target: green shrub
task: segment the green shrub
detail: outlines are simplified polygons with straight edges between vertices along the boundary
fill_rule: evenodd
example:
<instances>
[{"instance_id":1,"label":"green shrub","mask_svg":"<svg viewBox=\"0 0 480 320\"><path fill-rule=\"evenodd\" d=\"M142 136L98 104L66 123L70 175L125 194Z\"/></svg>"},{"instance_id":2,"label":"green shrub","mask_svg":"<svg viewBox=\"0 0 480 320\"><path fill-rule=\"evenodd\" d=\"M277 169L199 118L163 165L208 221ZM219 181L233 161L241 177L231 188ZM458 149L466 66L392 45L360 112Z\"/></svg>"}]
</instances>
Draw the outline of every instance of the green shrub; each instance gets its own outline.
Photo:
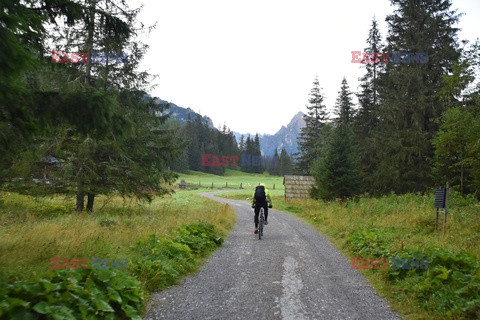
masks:
<instances>
[{"instance_id":1,"label":"green shrub","mask_svg":"<svg viewBox=\"0 0 480 320\"><path fill-rule=\"evenodd\" d=\"M419 305L419 307L439 317L458 319L480 318L480 271L479 264L476 258L466 253L453 253L447 250L438 248L429 248L415 251L407 250L400 252L395 252L389 247L393 234L384 229L373 228L366 230L356 231L351 234L347 241L355 253L367 257L389 258L422 260L427 259L427 268L423 269L419 267L409 269L397 268L393 269L391 264L389 270L384 270L388 282L402 294L398 299L403 299L407 297Z\"/></svg>"},{"instance_id":2,"label":"green shrub","mask_svg":"<svg viewBox=\"0 0 480 320\"><path fill-rule=\"evenodd\" d=\"M448 202L448 206L453 208L460 207L465 207L474 206L478 204L477 200L473 194L467 194L462 196L460 192L451 190L450 192L449 190Z\"/></svg>"},{"instance_id":3,"label":"green shrub","mask_svg":"<svg viewBox=\"0 0 480 320\"><path fill-rule=\"evenodd\" d=\"M190 224L183 226L179 228L175 237L175 241L185 244L191 248L193 252L197 254L202 253L209 253L215 248L223 244L223 238L220 237L215 233L213 224L201 223L196 224Z\"/></svg>"},{"instance_id":4,"label":"green shrub","mask_svg":"<svg viewBox=\"0 0 480 320\"><path fill-rule=\"evenodd\" d=\"M154 291L162 289L167 287L176 283L181 274L176 268L173 261L162 259L151 260L149 259L139 259L134 262L133 266L132 271L136 274L137 278L141 280L145 288L149 291Z\"/></svg>"},{"instance_id":5,"label":"green shrub","mask_svg":"<svg viewBox=\"0 0 480 320\"><path fill-rule=\"evenodd\" d=\"M368 230L355 231L348 237L347 243L352 247L354 252L365 256L376 257L390 257L391 253L388 244L391 243L391 236L387 230L381 229L373 228Z\"/></svg>"},{"instance_id":6,"label":"green shrub","mask_svg":"<svg viewBox=\"0 0 480 320\"><path fill-rule=\"evenodd\" d=\"M181 227L168 238L159 238L155 235L150 235L143 241L139 241L135 246L135 250L138 251L141 257L133 261L132 271L143 283L146 289L150 291L162 289L176 283L180 277L196 269L197 262L195 258L205 256L223 243L223 239L215 233L214 226L210 224L199 223L186 225Z\"/></svg>"},{"instance_id":7,"label":"green shrub","mask_svg":"<svg viewBox=\"0 0 480 320\"><path fill-rule=\"evenodd\" d=\"M407 251L393 253L393 256L388 258L391 260L392 257L397 259L410 259L414 260L419 263L413 268L408 269L398 268L393 269L392 262L390 260L390 266L387 272L389 280L397 280L406 278L408 276L413 276L416 274L421 274L425 272L430 267L430 262L428 258L431 255L424 250L423 250L413 252ZM428 260L427 261L426 265L427 269L421 267L424 263L419 262L424 259ZM409 267L411 266L409 263Z\"/></svg>"},{"instance_id":8,"label":"green shrub","mask_svg":"<svg viewBox=\"0 0 480 320\"><path fill-rule=\"evenodd\" d=\"M428 266L426 270L416 269L411 270L395 269L388 269L390 282L403 291L405 295L415 299L420 307L432 313L445 318L466 319L480 318L480 279L479 266L477 260L471 255L464 253L459 253L455 254L447 250L436 248L429 248L423 250L405 254L411 257L423 258L427 258L428 262Z\"/></svg>"},{"instance_id":9,"label":"green shrub","mask_svg":"<svg viewBox=\"0 0 480 320\"><path fill-rule=\"evenodd\" d=\"M107 319L140 319L138 312L143 306L143 294L140 283L124 272L117 270L79 269L75 270L62 270L52 277L39 279L18 281L12 284L0 284L0 319L96 319L100 318Z\"/></svg>"}]
</instances>

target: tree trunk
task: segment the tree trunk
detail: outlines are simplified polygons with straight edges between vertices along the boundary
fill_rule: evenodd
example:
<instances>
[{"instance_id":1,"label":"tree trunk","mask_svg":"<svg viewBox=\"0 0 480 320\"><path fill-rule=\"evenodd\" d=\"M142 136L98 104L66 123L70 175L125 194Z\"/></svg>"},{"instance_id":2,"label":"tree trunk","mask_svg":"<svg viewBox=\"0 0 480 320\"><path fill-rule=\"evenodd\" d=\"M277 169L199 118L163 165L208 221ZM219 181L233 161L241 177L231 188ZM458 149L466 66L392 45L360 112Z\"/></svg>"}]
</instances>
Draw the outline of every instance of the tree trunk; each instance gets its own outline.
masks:
<instances>
[{"instance_id":1,"label":"tree trunk","mask_svg":"<svg viewBox=\"0 0 480 320\"><path fill-rule=\"evenodd\" d=\"M79 212L83 211L84 207L84 192L79 189L77 190L76 203L76 211Z\"/></svg>"},{"instance_id":2,"label":"tree trunk","mask_svg":"<svg viewBox=\"0 0 480 320\"><path fill-rule=\"evenodd\" d=\"M88 53L88 55L86 67L86 72L85 83L87 84L91 84L91 65L92 63L91 58L93 46L93 40L95 24L95 16L96 4L96 0L90 0L89 2L90 6L89 19L89 24L87 28L88 31L87 36L86 45L86 49Z\"/></svg>"},{"instance_id":3,"label":"tree trunk","mask_svg":"<svg viewBox=\"0 0 480 320\"><path fill-rule=\"evenodd\" d=\"M96 0L90 0L90 11L89 13L90 17L90 21L88 27L88 32L87 36L86 47L88 54L86 67L86 71L85 84L91 84L90 78L91 74L91 57L93 46L93 38L94 30L95 16ZM79 212L83 211L84 207L84 200L85 194L82 189L83 185L82 180L78 180L77 190L76 211ZM87 204L87 210L89 209L90 201L90 195L89 193ZM91 208L93 208L93 197L91 203Z\"/></svg>"},{"instance_id":4,"label":"tree trunk","mask_svg":"<svg viewBox=\"0 0 480 320\"><path fill-rule=\"evenodd\" d=\"M87 208L86 208L88 212L93 212L94 201L95 195L91 193L87 193Z\"/></svg>"},{"instance_id":5,"label":"tree trunk","mask_svg":"<svg viewBox=\"0 0 480 320\"><path fill-rule=\"evenodd\" d=\"M464 167L462 163L461 168L461 194L463 197L464 192L463 194L463 188L464 172Z\"/></svg>"}]
</instances>

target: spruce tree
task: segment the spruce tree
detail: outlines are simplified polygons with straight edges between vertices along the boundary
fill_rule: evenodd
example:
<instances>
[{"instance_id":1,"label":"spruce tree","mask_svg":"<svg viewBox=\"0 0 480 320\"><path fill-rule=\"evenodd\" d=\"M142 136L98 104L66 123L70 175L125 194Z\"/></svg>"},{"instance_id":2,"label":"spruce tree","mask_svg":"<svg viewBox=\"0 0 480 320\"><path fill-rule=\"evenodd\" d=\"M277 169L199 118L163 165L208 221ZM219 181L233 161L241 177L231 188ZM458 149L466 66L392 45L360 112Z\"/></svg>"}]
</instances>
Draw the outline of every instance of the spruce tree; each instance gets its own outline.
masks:
<instances>
[{"instance_id":1,"label":"spruce tree","mask_svg":"<svg viewBox=\"0 0 480 320\"><path fill-rule=\"evenodd\" d=\"M245 142L245 150L241 157L241 163L240 163L242 171L251 173L252 172L252 155L254 151L254 148L253 143L250 137L251 136L248 136Z\"/></svg>"},{"instance_id":2,"label":"spruce tree","mask_svg":"<svg viewBox=\"0 0 480 320\"><path fill-rule=\"evenodd\" d=\"M178 141L183 141L187 147L183 151L180 156L174 159L171 166L171 170L182 173L188 173L189 168L189 164L188 151L189 141L188 137L186 133L186 124L182 128L179 121L175 119L173 119L167 122L167 127L178 133Z\"/></svg>"},{"instance_id":3,"label":"spruce tree","mask_svg":"<svg viewBox=\"0 0 480 320\"><path fill-rule=\"evenodd\" d=\"M48 1L44 2L32 1L0 1L0 23L1 27L0 36L0 50L1 54L0 65L0 153L2 157L0 164L0 183L2 176L11 176L10 170L19 154L30 149L33 137L45 134L44 128L57 125L59 119L76 111L57 109L53 115L50 106L52 95L48 96L33 83L36 75L45 73L47 66L51 66L50 59L43 57L43 52L49 52L47 44L53 42L46 40L50 35L46 28L47 25L63 20L65 27L72 27L84 18L86 7L73 1L66 0L59 4ZM62 82L56 80L57 84Z\"/></svg>"},{"instance_id":4,"label":"spruce tree","mask_svg":"<svg viewBox=\"0 0 480 320\"><path fill-rule=\"evenodd\" d=\"M377 55L376 59L372 61L365 61L362 65L366 71L363 77L360 78L361 84L360 86L361 90L357 95L359 103L359 109L354 121L355 143L359 161L360 170L362 174L362 190L371 193L375 192L375 185L377 165L378 161L377 150L375 143L374 133L379 121L379 109L380 105L379 96L379 75L384 72L385 68L384 57ZM371 54L384 54L383 47L377 21L373 17L371 28L367 40L367 45L365 52Z\"/></svg>"},{"instance_id":5,"label":"spruce tree","mask_svg":"<svg viewBox=\"0 0 480 320\"><path fill-rule=\"evenodd\" d=\"M256 134L254 139L253 146L252 161L253 169L252 171L256 173L262 173L264 172L264 168L261 159L261 148L258 134Z\"/></svg>"},{"instance_id":6,"label":"spruce tree","mask_svg":"<svg viewBox=\"0 0 480 320\"><path fill-rule=\"evenodd\" d=\"M282 176L291 174L293 165L291 157L288 154L285 148L282 148L279 159L278 163L278 167L279 175Z\"/></svg>"},{"instance_id":7,"label":"spruce tree","mask_svg":"<svg viewBox=\"0 0 480 320\"><path fill-rule=\"evenodd\" d=\"M387 58L381 54L387 54L382 50L384 49L377 21L374 16L372 23L367 39L367 46L364 51L373 56L369 59L362 60L362 67L364 67L366 71L364 76L360 78L361 83L361 91L358 95L360 106L360 111L364 112L372 118L371 114L374 113L379 104L379 82L378 84L379 74L384 73Z\"/></svg>"},{"instance_id":8,"label":"spruce tree","mask_svg":"<svg viewBox=\"0 0 480 320\"><path fill-rule=\"evenodd\" d=\"M336 104L335 109L336 109L335 113L337 117L333 120L337 125L342 124L348 125L350 127L353 121L355 110L353 109L353 105L351 96L352 94L344 76L341 83L341 87L338 98L337 97Z\"/></svg>"},{"instance_id":9,"label":"spruce tree","mask_svg":"<svg viewBox=\"0 0 480 320\"><path fill-rule=\"evenodd\" d=\"M171 163L183 146L175 137L171 129L164 126L166 117L161 116L163 108L155 105L150 99L145 99L146 93L138 89L148 85L148 74L138 71L138 63L145 51L145 47L135 40L138 10L131 10L124 1L105 1L89 0L86 4L66 1L59 4L46 3L39 8L37 2L30 3L26 11L46 15L51 23L57 23L54 33L36 35L43 45L30 53L39 54L45 51L50 52L48 45L55 44L56 48L67 52L91 52L95 50L110 52L128 51L133 54L127 63L119 63L114 66L107 63L93 64L90 57L86 63L71 64L67 63L51 64L51 57L37 60L44 63L34 73L21 75L35 93L36 99L29 102L31 110L42 110L43 115L37 119L44 122L44 132L37 134L27 153L35 154L38 162L54 157L62 164L50 173L54 179L52 185L61 186L67 193L77 193L77 210L83 210L85 196L87 196L87 210L92 211L96 195L117 192L122 195L150 199L153 194L161 194L168 191L162 186L173 181L174 175L168 170ZM27 163L25 171L31 171L35 175L38 168ZM17 157L26 160L24 154Z\"/></svg>"},{"instance_id":10,"label":"spruce tree","mask_svg":"<svg viewBox=\"0 0 480 320\"><path fill-rule=\"evenodd\" d=\"M448 106L448 103L442 102L439 94L444 85L443 76L453 71L453 66L460 56L456 40L458 28L454 27L458 20L458 15L450 9L452 3L448 0L422 0L418 1L392 0L392 4L396 6L395 12L387 17L389 32L387 39L387 51L394 55L400 54L401 63L396 63L392 56L386 67L386 72L380 76L380 98L382 105L379 115L380 123L375 133L379 158L376 181L379 185L375 188L382 192L394 191L400 193L416 191L425 191L432 183L432 173L433 151L432 140L438 129L438 119ZM428 53L428 60L424 63L417 62L405 53Z\"/></svg>"},{"instance_id":11,"label":"spruce tree","mask_svg":"<svg viewBox=\"0 0 480 320\"><path fill-rule=\"evenodd\" d=\"M131 10L127 3L120 1L89 0L85 6L81 6L79 21L73 26L66 28L59 27L54 35L55 50L61 49L66 52L77 51L89 53L85 69L84 78L85 88L72 92L71 103L65 103L64 105L75 110L69 120L79 128L78 137L80 143L87 143L94 133L99 132L98 124L108 125L114 113L113 104L103 103L97 106L91 107L98 100L97 95L108 95L113 88L137 91L147 87L149 77L147 73L138 71L138 65L146 50L146 46L134 38L140 23L137 18L139 10ZM78 161L76 180L77 186L77 212L84 209L84 196L87 196L87 210L92 211L96 188L87 173L99 174L82 167L85 161ZM129 50L128 63L109 63L108 59L103 60L103 63L93 63L92 59L94 52L99 51L105 53L120 53ZM84 103L84 107L76 107L76 100L85 97L85 91L94 90L91 100ZM96 136L94 146L100 146L105 135ZM56 64L56 68L64 68L63 64ZM82 70L83 64L78 64L77 70ZM97 163L97 159L91 158L92 163ZM80 159L82 154L75 155ZM94 114L93 120L89 115ZM100 168L97 164L94 168ZM83 111L86 116L82 116Z\"/></svg>"},{"instance_id":12,"label":"spruce tree","mask_svg":"<svg viewBox=\"0 0 480 320\"><path fill-rule=\"evenodd\" d=\"M245 138L243 134L242 134L240 139L239 148L240 153L244 153L246 149L245 140Z\"/></svg>"},{"instance_id":13,"label":"spruce tree","mask_svg":"<svg viewBox=\"0 0 480 320\"><path fill-rule=\"evenodd\" d=\"M298 140L298 145L299 151L296 155L296 171L301 174L307 174L314 161L319 155L326 142L323 130L324 126L328 119L325 106L323 102L324 98L322 94L318 78L317 76L313 83L313 87L309 95L310 97L308 101L309 103L306 107L308 111L304 118L306 125L301 130Z\"/></svg>"},{"instance_id":14,"label":"spruce tree","mask_svg":"<svg viewBox=\"0 0 480 320\"><path fill-rule=\"evenodd\" d=\"M280 159L277 148L276 148L273 156L269 164L268 171L270 175L274 175L276 176L281 175L279 164L279 159Z\"/></svg>"},{"instance_id":15,"label":"spruce tree","mask_svg":"<svg viewBox=\"0 0 480 320\"><path fill-rule=\"evenodd\" d=\"M341 88L336 104L336 111L337 117L335 121L335 127L325 152L316 161L311 171L315 178L318 195L321 199L330 200L337 198L343 199L351 197L358 194L360 186L360 177L356 161L356 156L354 146L352 125L353 105L351 101L351 93L345 78L342 81Z\"/></svg>"}]
</instances>

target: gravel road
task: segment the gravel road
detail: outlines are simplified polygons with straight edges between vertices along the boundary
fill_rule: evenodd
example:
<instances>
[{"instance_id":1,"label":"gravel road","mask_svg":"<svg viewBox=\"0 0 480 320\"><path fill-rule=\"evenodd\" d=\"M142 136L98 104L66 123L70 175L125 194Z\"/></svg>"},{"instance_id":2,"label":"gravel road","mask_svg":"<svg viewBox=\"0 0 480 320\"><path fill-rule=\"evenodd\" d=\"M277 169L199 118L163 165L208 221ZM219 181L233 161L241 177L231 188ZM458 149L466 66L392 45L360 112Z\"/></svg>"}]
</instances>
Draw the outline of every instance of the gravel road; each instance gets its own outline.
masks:
<instances>
[{"instance_id":1,"label":"gravel road","mask_svg":"<svg viewBox=\"0 0 480 320\"><path fill-rule=\"evenodd\" d=\"M221 248L215 252L197 274L185 278L179 285L155 294L147 307L146 319L284 319L292 320L317 319L400 319L398 314L391 310L386 300L379 297L374 290L357 270L351 269L351 263L323 236L310 226L294 217L276 210L269 210L269 223L264 230L264 236L260 241L254 233L253 211L247 202L219 198L210 193L202 195L220 202L229 204L235 209L237 216L237 223Z\"/></svg>"}]
</instances>

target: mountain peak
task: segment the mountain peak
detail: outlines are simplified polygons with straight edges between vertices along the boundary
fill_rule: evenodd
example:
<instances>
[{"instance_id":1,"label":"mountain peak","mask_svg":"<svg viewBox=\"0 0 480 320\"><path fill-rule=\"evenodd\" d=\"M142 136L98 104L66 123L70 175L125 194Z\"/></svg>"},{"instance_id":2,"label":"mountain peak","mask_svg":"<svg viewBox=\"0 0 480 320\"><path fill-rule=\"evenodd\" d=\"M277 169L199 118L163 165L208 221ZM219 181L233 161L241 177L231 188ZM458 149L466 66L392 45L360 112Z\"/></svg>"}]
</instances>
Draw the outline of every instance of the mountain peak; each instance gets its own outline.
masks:
<instances>
[{"instance_id":1,"label":"mountain peak","mask_svg":"<svg viewBox=\"0 0 480 320\"><path fill-rule=\"evenodd\" d=\"M262 135L259 134L261 149L263 155L269 156L273 156L275 149L280 149L285 148L288 154L290 154L298 152L297 139L300 133L301 128L305 127L305 122L303 119L304 113L300 111L301 112L296 113L287 126L284 125L273 135L266 134ZM241 134L234 131L234 134L238 141L239 141Z\"/></svg>"},{"instance_id":2,"label":"mountain peak","mask_svg":"<svg viewBox=\"0 0 480 320\"><path fill-rule=\"evenodd\" d=\"M299 122L304 124L301 126L303 127L305 123L304 118L305 114L301 111L294 115L294 116L290 122L287 127L296 123L298 124Z\"/></svg>"}]
</instances>

